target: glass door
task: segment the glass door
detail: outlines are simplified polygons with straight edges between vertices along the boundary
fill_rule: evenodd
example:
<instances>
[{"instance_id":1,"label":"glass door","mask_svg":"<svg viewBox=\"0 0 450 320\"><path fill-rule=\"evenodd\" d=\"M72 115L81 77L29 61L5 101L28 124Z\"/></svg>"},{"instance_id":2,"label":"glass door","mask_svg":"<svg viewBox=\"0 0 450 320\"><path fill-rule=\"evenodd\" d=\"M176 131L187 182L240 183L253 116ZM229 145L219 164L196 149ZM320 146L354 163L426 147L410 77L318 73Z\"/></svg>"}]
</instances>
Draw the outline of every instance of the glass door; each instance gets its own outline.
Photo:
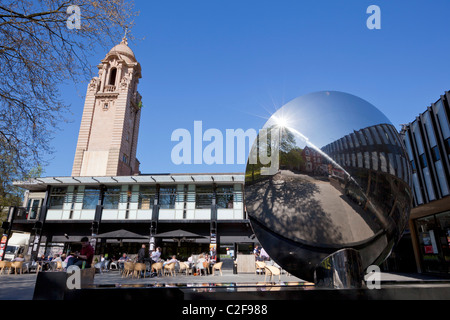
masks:
<instances>
[{"instance_id":1,"label":"glass door","mask_svg":"<svg viewBox=\"0 0 450 320\"><path fill-rule=\"evenodd\" d=\"M28 201L27 208L27 212L28 214L27 219L30 220L34 220L38 218L38 215L42 199L29 199Z\"/></svg>"},{"instance_id":2,"label":"glass door","mask_svg":"<svg viewBox=\"0 0 450 320\"><path fill-rule=\"evenodd\" d=\"M422 262L423 269L425 272L438 273L450 273L450 212L445 212L440 214L424 217L416 220L416 225Z\"/></svg>"}]
</instances>

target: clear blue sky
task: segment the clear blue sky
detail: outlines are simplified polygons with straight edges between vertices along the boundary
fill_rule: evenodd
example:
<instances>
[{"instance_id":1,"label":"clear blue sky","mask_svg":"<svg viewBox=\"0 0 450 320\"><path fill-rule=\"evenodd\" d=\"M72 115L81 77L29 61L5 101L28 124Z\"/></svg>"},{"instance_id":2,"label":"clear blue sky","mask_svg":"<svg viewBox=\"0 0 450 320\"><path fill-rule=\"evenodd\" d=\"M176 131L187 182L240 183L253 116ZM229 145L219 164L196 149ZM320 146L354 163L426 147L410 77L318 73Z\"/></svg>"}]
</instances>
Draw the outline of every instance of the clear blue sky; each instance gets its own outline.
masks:
<instances>
[{"instance_id":1,"label":"clear blue sky","mask_svg":"<svg viewBox=\"0 0 450 320\"><path fill-rule=\"evenodd\" d=\"M450 1L446 0L420 1L386 0L283 0L279 1L253 0L167 0L161 1L135 0L135 6L141 12L133 32L137 40L129 44L141 64L143 77L139 86L144 105L142 112L137 156L141 163L141 173L210 172L244 172L245 165L173 165L170 152L176 143L170 140L174 129L183 128L193 132L194 121L202 120L204 130L209 128L226 129L259 129L276 110L292 99L316 91L331 90L347 92L366 100L378 108L396 125L411 122L450 87L448 55L450 51L449 30ZM73 113L70 117L71 123L62 125L62 130L52 142L55 152L50 159L50 165L45 168L44 176L70 176L86 90L86 83L64 87L62 92ZM381 8L381 30L370 30L366 27L367 7L374 4ZM106 52L93 50L91 63L95 66L105 56Z\"/></svg>"}]
</instances>

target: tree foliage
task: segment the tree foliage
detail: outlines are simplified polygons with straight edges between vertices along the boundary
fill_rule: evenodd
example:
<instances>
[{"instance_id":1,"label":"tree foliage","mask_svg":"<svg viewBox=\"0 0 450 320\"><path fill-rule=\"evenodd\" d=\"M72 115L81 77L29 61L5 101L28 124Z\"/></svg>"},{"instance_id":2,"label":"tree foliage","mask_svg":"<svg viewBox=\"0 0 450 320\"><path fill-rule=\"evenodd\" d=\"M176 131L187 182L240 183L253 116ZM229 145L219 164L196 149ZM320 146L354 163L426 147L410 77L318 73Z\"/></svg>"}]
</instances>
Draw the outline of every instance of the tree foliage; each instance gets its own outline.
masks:
<instances>
[{"instance_id":1,"label":"tree foliage","mask_svg":"<svg viewBox=\"0 0 450 320\"><path fill-rule=\"evenodd\" d=\"M45 158L53 151L50 145L51 139L60 126L66 121L69 113L69 105L58 88L60 84L89 79L92 75L89 61L93 48L109 48L118 42L126 28L131 30L133 19L137 14L133 10L133 2L122 0L97 1L89 0L70 1L52 0L0 0L0 168L1 172L0 183L4 187L14 178L24 177L31 169L45 165ZM67 8L72 5L77 5L80 10L81 18L80 29L69 29L66 23L72 12Z\"/></svg>"}]
</instances>

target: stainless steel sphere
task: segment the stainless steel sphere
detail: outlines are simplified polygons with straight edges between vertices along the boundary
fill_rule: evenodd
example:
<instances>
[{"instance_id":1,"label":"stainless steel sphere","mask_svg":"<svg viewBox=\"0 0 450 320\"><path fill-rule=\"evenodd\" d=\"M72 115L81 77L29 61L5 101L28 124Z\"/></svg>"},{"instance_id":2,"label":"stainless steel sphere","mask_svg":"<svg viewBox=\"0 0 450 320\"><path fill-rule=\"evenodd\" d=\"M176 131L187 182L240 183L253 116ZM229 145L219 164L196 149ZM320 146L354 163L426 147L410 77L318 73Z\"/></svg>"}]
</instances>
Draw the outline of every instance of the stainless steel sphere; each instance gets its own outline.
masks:
<instances>
[{"instance_id":1,"label":"stainless steel sphere","mask_svg":"<svg viewBox=\"0 0 450 320\"><path fill-rule=\"evenodd\" d=\"M246 209L256 236L269 255L281 266L294 275L305 280L313 281L315 269L325 257L345 247L359 251L364 268L384 261L400 238L407 224L412 203L410 166L399 133L386 117L376 108L364 100L349 94L331 91L313 93L295 99L280 108L268 121L260 132L251 149L246 169L245 188Z\"/></svg>"}]
</instances>

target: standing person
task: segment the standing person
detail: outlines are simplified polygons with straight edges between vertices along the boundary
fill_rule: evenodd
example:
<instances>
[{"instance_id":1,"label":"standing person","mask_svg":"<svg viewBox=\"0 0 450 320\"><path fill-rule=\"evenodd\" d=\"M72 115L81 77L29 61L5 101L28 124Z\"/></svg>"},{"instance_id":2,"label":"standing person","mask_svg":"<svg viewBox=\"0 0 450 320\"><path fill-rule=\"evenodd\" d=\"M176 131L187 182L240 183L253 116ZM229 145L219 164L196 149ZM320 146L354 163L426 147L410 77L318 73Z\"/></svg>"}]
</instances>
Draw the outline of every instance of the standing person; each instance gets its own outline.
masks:
<instances>
[{"instance_id":1,"label":"standing person","mask_svg":"<svg viewBox=\"0 0 450 320\"><path fill-rule=\"evenodd\" d=\"M142 247L139 249L138 254L138 263L145 263L147 257L148 257L147 253L146 246L145 244L142 244Z\"/></svg>"},{"instance_id":2,"label":"standing person","mask_svg":"<svg viewBox=\"0 0 450 320\"><path fill-rule=\"evenodd\" d=\"M260 250L258 245L256 245L253 251L253 255L254 254L257 261L260 261L261 260L260 255Z\"/></svg>"},{"instance_id":3,"label":"standing person","mask_svg":"<svg viewBox=\"0 0 450 320\"><path fill-rule=\"evenodd\" d=\"M270 260L270 258L268 254L267 253L264 248L261 248L260 255L262 261L266 261Z\"/></svg>"},{"instance_id":4,"label":"standing person","mask_svg":"<svg viewBox=\"0 0 450 320\"><path fill-rule=\"evenodd\" d=\"M157 247L155 252L154 250L151 255L151 260L154 262L158 262L160 258L161 254L161 248L159 247Z\"/></svg>"},{"instance_id":5,"label":"standing person","mask_svg":"<svg viewBox=\"0 0 450 320\"><path fill-rule=\"evenodd\" d=\"M72 266L70 265L75 265L79 267L82 267L84 261L85 263L85 268L90 268L91 266L94 254L94 250L92 246L90 245L88 237L83 237L81 240L82 247L80 251L81 252L75 252L73 257L69 258L67 265L67 267Z\"/></svg>"}]
</instances>

